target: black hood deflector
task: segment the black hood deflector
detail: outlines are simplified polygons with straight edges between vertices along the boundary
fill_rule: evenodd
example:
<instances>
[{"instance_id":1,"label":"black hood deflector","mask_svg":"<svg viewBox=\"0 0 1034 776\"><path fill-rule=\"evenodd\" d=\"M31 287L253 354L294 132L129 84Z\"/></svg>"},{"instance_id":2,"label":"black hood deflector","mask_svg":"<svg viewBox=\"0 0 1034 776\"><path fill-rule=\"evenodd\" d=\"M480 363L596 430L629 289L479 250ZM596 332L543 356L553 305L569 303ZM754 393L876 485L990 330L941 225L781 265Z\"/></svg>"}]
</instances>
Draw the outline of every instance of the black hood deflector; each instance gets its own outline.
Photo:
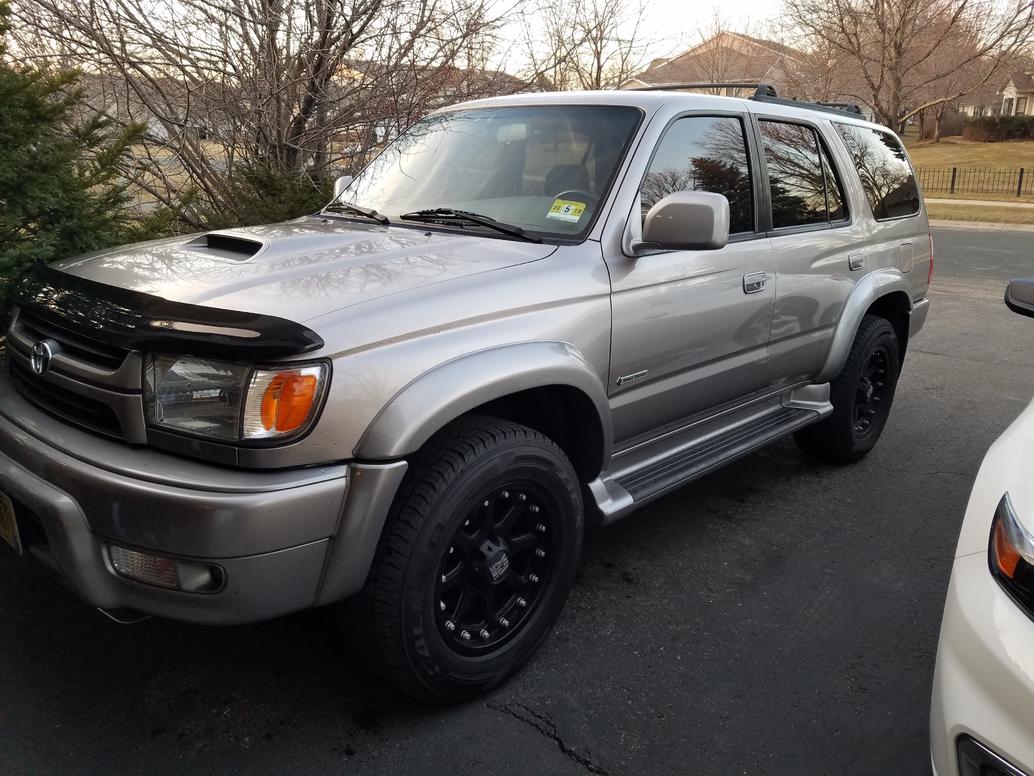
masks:
<instances>
[{"instance_id":1,"label":"black hood deflector","mask_svg":"<svg viewBox=\"0 0 1034 776\"><path fill-rule=\"evenodd\" d=\"M82 332L88 336L101 332L106 342L129 349L158 353L173 353L241 360L277 358L313 351L325 344L316 333L299 324L277 317L170 301L157 296L108 285L66 273L38 262L33 271L20 285L16 297L18 306L54 324Z\"/></svg>"}]
</instances>

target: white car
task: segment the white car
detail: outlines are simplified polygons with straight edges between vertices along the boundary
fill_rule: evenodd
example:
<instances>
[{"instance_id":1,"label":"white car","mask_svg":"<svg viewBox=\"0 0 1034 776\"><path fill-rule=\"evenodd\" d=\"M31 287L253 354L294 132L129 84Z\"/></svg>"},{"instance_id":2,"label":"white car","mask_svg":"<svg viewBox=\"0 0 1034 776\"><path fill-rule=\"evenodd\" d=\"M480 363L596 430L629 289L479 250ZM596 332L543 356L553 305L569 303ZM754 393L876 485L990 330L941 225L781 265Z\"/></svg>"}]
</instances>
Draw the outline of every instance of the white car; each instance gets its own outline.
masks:
<instances>
[{"instance_id":1,"label":"white car","mask_svg":"<svg viewBox=\"0 0 1034 776\"><path fill-rule=\"evenodd\" d=\"M990 448L981 466L968 505L955 558L942 623L933 688L930 726L932 763L935 776L1034 776L1034 401ZM1011 281L1004 299L1011 310L1034 318L1034 279Z\"/></svg>"}]
</instances>

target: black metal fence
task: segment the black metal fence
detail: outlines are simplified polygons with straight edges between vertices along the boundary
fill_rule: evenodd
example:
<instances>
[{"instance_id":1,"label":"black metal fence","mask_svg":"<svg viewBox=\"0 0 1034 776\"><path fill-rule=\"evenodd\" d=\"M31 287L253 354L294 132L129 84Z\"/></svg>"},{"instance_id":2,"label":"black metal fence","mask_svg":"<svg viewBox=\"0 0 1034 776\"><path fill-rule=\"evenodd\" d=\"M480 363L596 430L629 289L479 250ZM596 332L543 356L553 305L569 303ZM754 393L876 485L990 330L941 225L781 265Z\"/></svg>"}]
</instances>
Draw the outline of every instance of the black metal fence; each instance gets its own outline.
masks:
<instances>
[{"instance_id":1,"label":"black metal fence","mask_svg":"<svg viewBox=\"0 0 1034 776\"><path fill-rule=\"evenodd\" d=\"M951 168L925 168L919 167L916 172L925 194L945 193L952 194L990 194L1019 196L1034 195L1034 169L1017 168L1007 169L950 167Z\"/></svg>"}]
</instances>

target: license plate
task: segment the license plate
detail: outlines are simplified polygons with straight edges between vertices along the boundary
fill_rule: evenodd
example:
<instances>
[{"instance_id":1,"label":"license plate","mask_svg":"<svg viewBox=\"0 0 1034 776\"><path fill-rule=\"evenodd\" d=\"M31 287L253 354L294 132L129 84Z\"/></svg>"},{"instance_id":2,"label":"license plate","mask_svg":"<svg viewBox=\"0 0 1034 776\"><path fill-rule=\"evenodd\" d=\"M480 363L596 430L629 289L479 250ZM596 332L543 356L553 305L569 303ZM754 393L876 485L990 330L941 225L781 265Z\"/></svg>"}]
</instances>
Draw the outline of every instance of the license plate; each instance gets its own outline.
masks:
<instances>
[{"instance_id":1,"label":"license plate","mask_svg":"<svg viewBox=\"0 0 1034 776\"><path fill-rule=\"evenodd\" d=\"M0 492L0 540L4 541L14 548L17 553L22 554L22 548L19 535L18 528L14 513L14 509L11 500L4 494Z\"/></svg>"}]
</instances>

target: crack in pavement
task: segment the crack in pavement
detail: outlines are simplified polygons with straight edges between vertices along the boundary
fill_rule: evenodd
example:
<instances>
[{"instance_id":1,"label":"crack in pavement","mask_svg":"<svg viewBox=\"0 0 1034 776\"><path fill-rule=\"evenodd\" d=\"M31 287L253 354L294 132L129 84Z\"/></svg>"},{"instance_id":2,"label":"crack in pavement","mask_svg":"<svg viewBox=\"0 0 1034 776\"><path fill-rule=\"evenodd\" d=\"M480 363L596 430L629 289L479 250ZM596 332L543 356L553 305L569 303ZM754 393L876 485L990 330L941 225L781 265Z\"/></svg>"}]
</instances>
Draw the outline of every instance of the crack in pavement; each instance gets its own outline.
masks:
<instances>
[{"instance_id":1,"label":"crack in pavement","mask_svg":"<svg viewBox=\"0 0 1034 776\"><path fill-rule=\"evenodd\" d=\"M547 717L535 711L524 704L515 702L501 705L486 701L485 706L490 709L506 714L531 727L542 735L550 739L555 743L562 754L589 772L601 776L609 776L607 771L588 758L578 753L564 742L557 732L557 726Z\"/></svg>"}]
</instances>

